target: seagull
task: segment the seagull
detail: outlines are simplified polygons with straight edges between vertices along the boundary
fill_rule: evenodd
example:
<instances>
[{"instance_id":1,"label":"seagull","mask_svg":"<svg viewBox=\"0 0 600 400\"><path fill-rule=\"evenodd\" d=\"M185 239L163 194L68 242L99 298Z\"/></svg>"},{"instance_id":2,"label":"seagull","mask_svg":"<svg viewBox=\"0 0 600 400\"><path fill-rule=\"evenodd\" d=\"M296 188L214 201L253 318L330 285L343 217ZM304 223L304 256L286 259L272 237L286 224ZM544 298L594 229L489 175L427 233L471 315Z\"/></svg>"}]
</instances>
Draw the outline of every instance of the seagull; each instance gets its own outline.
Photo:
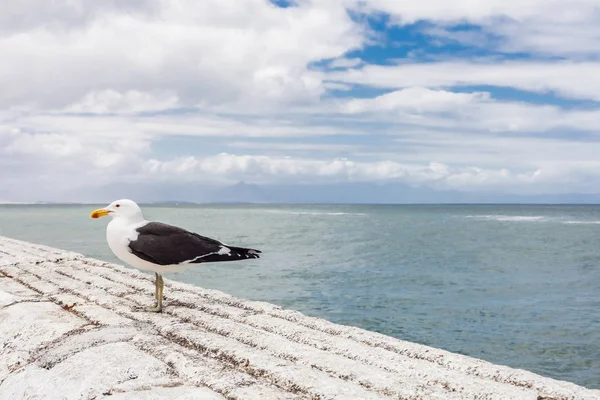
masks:
<instances>
[{"instance_id":1,"label":"seagull","mask_svg":"<svg viewBox=\"0 0 600 400\"><path fill-rule=\"evenodd\" d=\"M151 312L162 312L162 306L164 282L162 276L165 273L181 271L197 263L231 261L260 258L261 250L230 246L214 239L202 236L179 227L159 222L146 221L141 209L134 201L127 199L121 199L113 202L104 208L98 209L91 212L90 217L95 219L109 215L113 219L107 224L106 235L108 244L113 253L122 261L138 269L151 271L155 272L155 305L146 309Z\"/></svg>"}]
</instances>

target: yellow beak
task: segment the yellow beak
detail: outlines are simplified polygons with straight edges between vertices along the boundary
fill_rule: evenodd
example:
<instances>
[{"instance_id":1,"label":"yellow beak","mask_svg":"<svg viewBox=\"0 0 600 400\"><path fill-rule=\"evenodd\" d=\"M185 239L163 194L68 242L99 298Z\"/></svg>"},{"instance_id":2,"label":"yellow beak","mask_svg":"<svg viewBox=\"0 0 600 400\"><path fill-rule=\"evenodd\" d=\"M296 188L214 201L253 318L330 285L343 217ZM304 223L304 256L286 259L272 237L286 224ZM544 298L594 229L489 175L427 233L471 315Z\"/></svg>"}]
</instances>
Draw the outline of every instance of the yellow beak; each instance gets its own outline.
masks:
<instances>
[{"instance_id":1,"label":"yellow beak","mask_svg":"<svg viewBox=\"0 0 600 400\"><path fill-rule=\"evenodd\" d=\"M108 215L110 212L109 210L105 209L98 209L91 212L90 217L95 219L98 218Z\"/></svg>"}]
</instances>

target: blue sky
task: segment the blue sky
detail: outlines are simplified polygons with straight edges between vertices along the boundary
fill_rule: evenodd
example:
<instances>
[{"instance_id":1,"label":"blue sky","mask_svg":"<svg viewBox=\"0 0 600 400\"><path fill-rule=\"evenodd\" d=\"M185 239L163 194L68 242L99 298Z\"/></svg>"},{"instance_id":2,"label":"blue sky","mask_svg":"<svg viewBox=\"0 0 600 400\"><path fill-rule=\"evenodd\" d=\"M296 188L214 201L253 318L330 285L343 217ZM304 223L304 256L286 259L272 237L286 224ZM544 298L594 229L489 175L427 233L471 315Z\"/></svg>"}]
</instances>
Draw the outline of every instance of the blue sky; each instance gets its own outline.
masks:
<instances>
[{"instance_id":1,"label":"blue sky","mask_svg":"<svg viewBox=\"0 0 600 400\"><path fill-rule=\"evenodd\" d=\"M132 183L181 185L181 190L191 183L226 185L241 181L260 183L402 182L412 185L472 192L525 193L600 192L600 53L600 9L595 0L560 1L556 0L491 0L486 2L429 0L393 2L384 0L277 1L259 0L160 0L54 1L33 0L11 4L0 18L0 50L5 61L0 68L0 201L69 200L79 192L82 200L94 200L106 185Z\"/></svg>"}]
</instances>

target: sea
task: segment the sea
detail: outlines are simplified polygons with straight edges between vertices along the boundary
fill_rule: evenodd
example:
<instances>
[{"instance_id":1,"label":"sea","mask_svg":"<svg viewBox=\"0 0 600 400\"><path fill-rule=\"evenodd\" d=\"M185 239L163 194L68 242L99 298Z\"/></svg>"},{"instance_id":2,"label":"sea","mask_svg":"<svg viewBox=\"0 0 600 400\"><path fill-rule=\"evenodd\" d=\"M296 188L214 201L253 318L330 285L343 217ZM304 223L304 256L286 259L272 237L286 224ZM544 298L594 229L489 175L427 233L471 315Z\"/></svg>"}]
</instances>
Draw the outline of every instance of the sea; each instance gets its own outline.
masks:
<instances>
[{"instance_id":1,"label":"sea","mask_svg":"<svg viewBox=\"0 0 600 400\"><path fill-rule=\"evenodd\" d=\"M600 206L584 205L169 205L143 205L146 218L178 225L232 245L253 247L263 251L261 259L236 262L202 264L182 272L169 274L166 278L223 291L239 297L270 302L338 323L356 326L395 337L576 383L589 388L600 388ZM0 210L0 235L75 251L94 258L118 262L108 248L105 237L107 218L91 220L88 213L101 205L1 205Z\"/></svg>"}]
</instances>

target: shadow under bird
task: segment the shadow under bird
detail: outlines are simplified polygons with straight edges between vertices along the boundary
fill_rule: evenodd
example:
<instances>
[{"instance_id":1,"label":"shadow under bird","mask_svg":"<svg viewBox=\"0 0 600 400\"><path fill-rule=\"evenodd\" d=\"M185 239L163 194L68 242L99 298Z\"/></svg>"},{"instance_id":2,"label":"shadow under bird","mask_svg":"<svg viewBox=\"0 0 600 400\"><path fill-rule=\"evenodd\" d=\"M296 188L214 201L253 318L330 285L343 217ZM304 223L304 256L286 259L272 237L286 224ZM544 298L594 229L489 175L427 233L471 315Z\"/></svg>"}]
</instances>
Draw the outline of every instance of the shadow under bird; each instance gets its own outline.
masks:
<instances>
[{"instance_id":1,"label":"shadow under bird","mask_svg":"<svg viewBox=\"0 0 600 400\"><path fill-rule=\"evenodd\" d=\"M113 253L122 261L140 270L147 270L155 272L155 305L147 310L154 312L161 312L162 306L164 282L161 274L172 272L181 271L195 264L210 262L232 261L259 258L261 251L254 249L230 246L219 241L178 227L159 222L154 222L145 220L141 209L133 200L123 199L113 202L105 208L95 210L90 214L90 218L99 218L107 215L113 217L106 228L106 236L108 244Z\"/></svg>"}]
</instances>

